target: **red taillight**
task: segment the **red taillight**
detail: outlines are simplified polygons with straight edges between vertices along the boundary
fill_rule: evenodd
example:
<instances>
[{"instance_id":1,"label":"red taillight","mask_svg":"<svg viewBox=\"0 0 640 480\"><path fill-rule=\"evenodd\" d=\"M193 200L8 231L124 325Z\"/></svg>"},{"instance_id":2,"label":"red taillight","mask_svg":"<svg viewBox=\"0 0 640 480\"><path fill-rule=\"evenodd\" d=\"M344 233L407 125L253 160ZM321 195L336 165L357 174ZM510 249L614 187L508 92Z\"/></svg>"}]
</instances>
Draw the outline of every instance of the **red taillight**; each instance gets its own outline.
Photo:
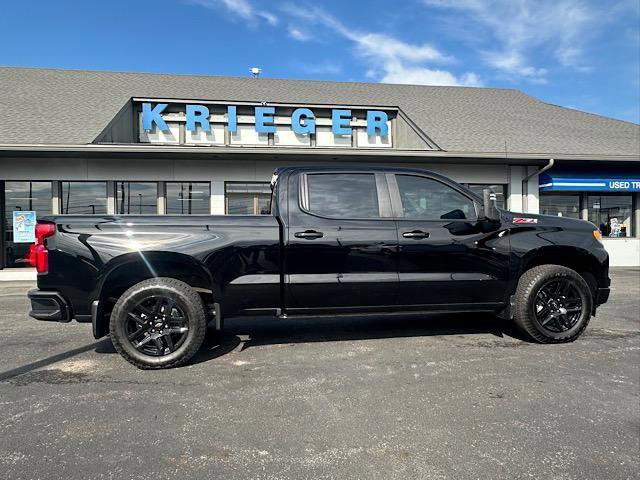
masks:
<instances>
[{"instance_id":1,"label":"red taillight","mask_svg":"<svg viewBox=\"0 0 640 480\"><path fill-rule=\"evenodd\" d=\"M37 223L35 230L36 244L43 244L45 238L55 235L55 224L51 223Z\"/></svg>"},{"instance_id":2,"label":"red taillight","mask_svg":"<svg viewBox=\"0 0 640 480\"><path fill-rule=\"evenodd\" d=\"M48 251L45 246L41 244L37 244L35 247L35 266L38 273L48 273Z\"/></svg>"},{"instance_id":3,"label":"red taillight","mask_svg":"<svg viewBox=\"0 0 640 480\"><path fill-rule=\"evenodd\" d=\"M49 223L38 223L35 230L36 242L30 245L29 253L26 255L30 266L35 267L38 273L48 273L48 251L43 243L45 239L54 235L56 230L55 228L55 224Z\"/></svg>"}]
</instances>

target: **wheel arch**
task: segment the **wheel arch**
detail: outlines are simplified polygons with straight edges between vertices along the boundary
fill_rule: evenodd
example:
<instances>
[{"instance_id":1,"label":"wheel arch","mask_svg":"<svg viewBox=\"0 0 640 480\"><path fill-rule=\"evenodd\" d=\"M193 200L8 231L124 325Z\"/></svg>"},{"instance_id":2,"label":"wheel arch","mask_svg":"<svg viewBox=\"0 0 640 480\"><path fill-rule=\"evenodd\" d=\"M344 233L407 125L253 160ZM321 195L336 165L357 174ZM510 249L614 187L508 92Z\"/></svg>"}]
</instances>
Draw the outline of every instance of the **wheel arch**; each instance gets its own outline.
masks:
<instances>
[{"instance_id":1,"label":"wheel arch","mask_svg":"<svg viewBox=\"0 0 640 480\"><path fill-rule=\"evenodd\" d=\"M588 284L594 296L600 278L606 275L606 269L596 257L586 249L573 246L561 246L555 245L537 248L528 252L521 260L517 278L519 278L527 271L534 267L541 265L550 264L563 266L572 269L582 276Z\"/></svg>"},{"instance_id":2,"label":"wheel arch","mask_svg":"<svg viewBox=\"0 0 640 480\"><path fill-rule=\"evenodd\" d=\"M174 252L132 252L115 258L105 265L101 271L96 284L96 288L92 297L98 301L98 310L94 322L94 337L99 338L108 333L109 316L117 298L131 286L148 279L165 277L178 279L195 289L201 296L206 303L211 303L214 296L214 284L211 274L205 266L192 256Z\"/></svg>"}]
</instances>

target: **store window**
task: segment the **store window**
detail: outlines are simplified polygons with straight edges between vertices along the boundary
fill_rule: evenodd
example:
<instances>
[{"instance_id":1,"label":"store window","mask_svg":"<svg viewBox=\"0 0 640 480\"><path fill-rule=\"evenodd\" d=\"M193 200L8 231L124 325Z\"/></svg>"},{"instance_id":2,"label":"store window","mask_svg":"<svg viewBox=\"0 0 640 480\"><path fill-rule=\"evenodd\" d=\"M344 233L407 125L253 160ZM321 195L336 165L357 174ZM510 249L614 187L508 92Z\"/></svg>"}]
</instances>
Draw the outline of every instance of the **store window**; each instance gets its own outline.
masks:
<instances>
[{"instance_id":1,"label":"store window","mask_svg":"<svg viewBox=\"0 0 640 480\"><path fill-rule=\"evenodd\" d=\"M5 234L4 243L6 263L6 267L15 267L26 266L24 256L28 253L29 247L29 243L14 243L13 232L13 211L36 211L36 218L52 213L52 182L11 181L6 181L5 186L4 197L5 215L3 220L5 224L4 230Z\"/></svg>"},{"instance_id":2,"label":"store window","mask_svg":"<svg viewBox=\"0 0 640 480\"><path fill-rule=\"evenodd\" d=\"M168 182L166 185L166 214L178 214L182 215L195 214L210 214L210 182Z\"/></svg>"},{"instance_id":3,"label":"store window","mask_svg":"<svg viewBox=\"0 0 640 480\"><path fill-rule=\"evenodd\" d=\"M397 184L401 199L404 217L425 220L458 219L468 219L476 217L473 201L456 190L445 184L433 179L409 175L396 175Z\"/></svg>"},{"instance_id":4,"label":"store window","mask_svg":"<svg viewBox=\"0 0 640 480\"><path fill-rule=\"evenodd\" d=\"M225 185L226 213L232 215L264 215L270 213L270 205L271 191L269 183L250 183L228 182Z\"/></svg>"},{"instance_id":5,"label":"store window","mask_svg":"<svg viewBox=\"0 0 640 480\"><path fill-rule=\"evenodd\" d=\"M308 211L324 216L338 218L372 218L380 216L377 194L376 182L374 174L311 174L307 176L308 200Z\"/></svg>"},{"instance_id":6,"label":"store window","mask_svg":"<svg viewBox=\"0 0 640 480\"><path fill-rule=\"evenodd\" d=\"M157 183L153 182L125 182L119 181L115 183L116 214L157 214Z\"/></svg>"},{"instance_id":7,"label":"store window","mask_svg":"<svg viewBox=\"0 0 640 480\"><path fill-rule=\"evenodd\" d=\"M632 236L632 195L587 195L589 221L597 225L604 237L618 238L619 237L628 237Z\"/></svg>"},{"instance_id":8,"label":"store window","mask_svg":"<svg viewBox=\"0 0 640 480\"><path fill-rule=\"evenodd\" d=\"M539 209L541 214L548 215L580 219L580 194L541 194L539 198Z\"/></svg>"},{"instance_id":9,"label":"store window","mask_svg":"<svg viewBox=\"0 0 640 480\"><path fill-rule=\"evenodd\" d=\"M68 181L62 182L61 195L61 213L78 215L89 214L107 214L107 193L106 182L82 182Z\"/></svg>"},{"instance_id":10,"label":"store window","mask_svg":"<svg viewBox=\"0 0 640 480\"><path fill-rule=\"evenodd\" d=\"M467 187L473 192L482 198L483 198L483 190L487 188L491 189L496 195L496 202L498 207L503 209L506 208L507 189L507 185L503 184L466 184Z\"/></svg>"}]
</instances>

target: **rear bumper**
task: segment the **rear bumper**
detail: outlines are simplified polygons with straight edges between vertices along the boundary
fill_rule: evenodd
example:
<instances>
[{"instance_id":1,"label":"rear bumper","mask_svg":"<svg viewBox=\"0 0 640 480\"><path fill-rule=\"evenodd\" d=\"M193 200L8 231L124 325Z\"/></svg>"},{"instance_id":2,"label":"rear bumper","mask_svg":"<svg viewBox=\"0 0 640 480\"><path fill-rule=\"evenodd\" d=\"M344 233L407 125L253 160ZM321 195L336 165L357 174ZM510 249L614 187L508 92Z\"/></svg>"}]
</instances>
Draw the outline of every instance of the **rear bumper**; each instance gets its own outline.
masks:
<instances>
[{"instance_id":1,"label":"rear bumper","mask_svg":"<svg viewBox=\"0 0 640 480\"><path fill-rule=\"evenodd\" d=\"M595 305L597 306L606 303L609 297L610 293L610 288L608 287L604 287L606 288L599 288L596 290L595 301Z\"/></svg>"},{"instance_id":2,"label":"rear bumper","mask_svg":"<svg viewBox=\"0 0 640 480\"><path fill-rule=\"evenodd\" d=\"M31 303L31 309L28 315L38 320L46 321L69 322L71 319L71 311L68 303L58 292L50 291L44 291L37 289L33 289L28 292L28 297Z\"/></svg>"}]
</instances>

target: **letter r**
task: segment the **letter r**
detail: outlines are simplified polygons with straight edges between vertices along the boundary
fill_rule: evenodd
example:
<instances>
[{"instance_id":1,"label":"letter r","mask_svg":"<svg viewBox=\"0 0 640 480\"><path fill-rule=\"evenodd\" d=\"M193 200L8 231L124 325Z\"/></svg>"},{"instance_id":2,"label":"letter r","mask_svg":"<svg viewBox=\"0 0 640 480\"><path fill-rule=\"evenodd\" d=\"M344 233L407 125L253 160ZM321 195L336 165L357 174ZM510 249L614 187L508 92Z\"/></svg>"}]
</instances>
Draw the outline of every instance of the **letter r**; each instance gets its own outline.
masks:
<instances>
[{"instance_id":1,"label":"letter r","mask_svg":"<svg viewBox=\"0 0 640 480\"><path fill-rule=\"evenodd\" d=\"M367 111L367 136L375 136L377 129L380 133L380 137L386 137L388 134L388 117L386 113L382 111L370 110L372 111Z\"/></svg>"},{"instance_id":2,"label":"letter r","mask_svg":"<svg viewBox=\"0 0 640 480\"><path fill-rule=\"evenodd\" d=\"M196 123L200 124L204 132L210 132L209 117L209 110L206 106L202 105L186 105L186 129L192 132L196 130Z\"/></svg>"}]
</instances>

